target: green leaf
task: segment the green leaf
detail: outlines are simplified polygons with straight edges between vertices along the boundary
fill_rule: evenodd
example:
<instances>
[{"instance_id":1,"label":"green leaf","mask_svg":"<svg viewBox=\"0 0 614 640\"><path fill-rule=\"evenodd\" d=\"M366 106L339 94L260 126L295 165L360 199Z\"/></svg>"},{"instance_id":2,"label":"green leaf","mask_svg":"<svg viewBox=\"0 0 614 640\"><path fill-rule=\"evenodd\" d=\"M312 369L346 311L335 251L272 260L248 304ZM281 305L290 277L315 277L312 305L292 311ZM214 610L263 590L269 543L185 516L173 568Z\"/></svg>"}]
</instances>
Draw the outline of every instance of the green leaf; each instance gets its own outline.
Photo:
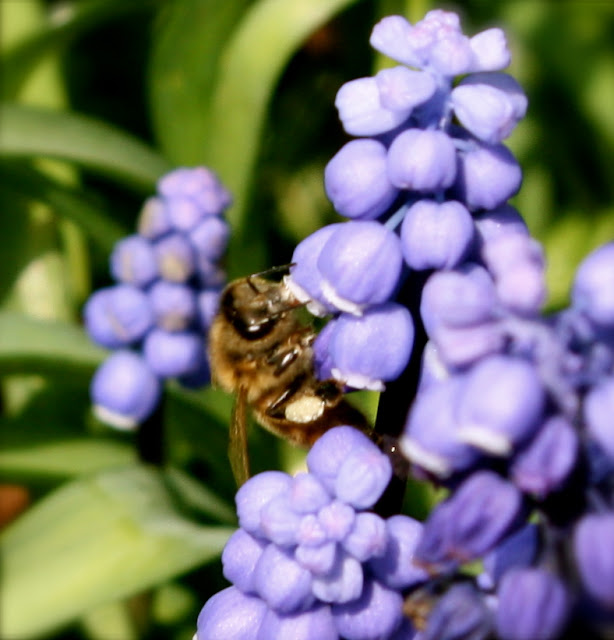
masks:
<instances>
[{"instance_id":1,"label":"green leaf","mask_svg":"<svg viewBox=\"0 0 614 640\"><path fill-rule=\"evenodd\" d=\"M544 240L545 254L548 258L547 271L547 280L549 295L548 305L552 308L560 308L568 302L570 290L577 267L588 252L609 241L614 237L614 209L605 209L592 216L578 213L569 214L557 221L550 228Z\"/></svg>"},{"instance_id":2,"label":"green leaf","mask_svg":"<svg viewBox=\"0 0 614 640\"><path fill-rule=\"evenodd\" d=\"M81 115L13 104L0 105L0 147L6 157L49 157L73 162L116 179L142 191L151 191L157 179L171 168L165 159L134 137L105 123Z\"/></svg>"},{"instance_id":3,"label":"green leaf","mask_svg":"<svg viewBox=\"0 0 614 640\"><path fill-rule=\"evenodd\" d=\"M236 229L241 228L250 182L259 148L259 142L268 105L279 77L293 55L310 34L356 0L261 0L251 6L232 35L220 59L215 89L208 102L203 105L203 118L209 104L206 138L203 142L205 163L216 171L234 196L234 204L228 215Z\"/></svg>"},{"instance_id":4,"label":"green leaf","mask_svg":"<svg viewBox=\"0 0 614 640\"><path fill-rule=\"evenodd\" d=\"M64 15L62 20L51 21L42 29L8 49L2 56L2 81L1 86L3 100L14 100L23 83L41 60L51 52L60 50L68 46L73 40L89 30L100 27L106 22L126 14L145 10L161 0L132 0L128 3L123 0L88 0L88 2L76 2L71 4L68 18ZM6 28L10 29L11 25L7 23Z\"/></svg>"},{"instance_id":5,"label":"green leaf","mask_svg":"<svg viewBox=\"0 0 614 640\"><path fill-rule=\"evenodd\" d=\"M236 516L234 506L223 500L215 493L207 487L198 482L178 468L169 468L166 473L169 489L170 487L180 495L185 506L200 514L203 514L225 524L236 525Z\"/></svg>"},{"instance_id":6,"label":"green leaf","mask_svg":"<svg viewBox=\"0 0 614 640\"><path fill-rule=\"evenodd\" d=\"M21 165L21 163L5 163L0 164L0 179L2 188L19 198L43 202L50 206L54 212L72 221L89 237L96 242L105 253L109 253L117 241L130 232L119 224L84 192L55 180L40 172Z\"/></svg>"},{"instance_id":7,"label":"green leaf","mask_svg":"<svg viewBox=\"0 0 614 640\"><path fill-rule=\"evenodd\" d=\"M235 0L231 2L216 0L176 0L162 6L154 26L149 71L149 87L152 119L157 138L168 157L177 165L196 165L203 162L207 137L206 113L209 106L218 68L219 58L234 28L250 0Z\"/></svg>"},{"instance_id":8,"label":"green leaf","mask_svg":"<svg viewBox=\"0 0 614 640\"><path fill-rule=\"evenodd\" d=\"M44 633L70 621L97 606L141 592L170 579L218 556L233 528L199 526L179 515L165 487L164 477L149 468L134 467L79 480L64 486L33 507L7 529L1 539L4 551L2 600L2 636L16 640Z\"/></svg>"},{"instance_id":9,"label":"green leaf","mask_svg":"<svg viewBox=\"0 0 614 640\"><path fill-rule=\"evenodd\" d=\"M65 476L89 474L114 467L125 466L136 461L135 447L112 440L85 438L80 438L8 449L4 446L0 454L0 466L3 476Z\"/></svg>"},{"instance_id":10,"label":"green leaf","mask_svg":"<svg viewBox=\"0 0 614 640\"><path fill-rule=\"evenodd\" d=\"M106 351L94 345L80 327L65 322L40 320L23 314L12 312L0 312L0 373L59 373L65 376L76 376L81 379L85 376L90 376L106 355Z\"/></svg>"}]
</instances>

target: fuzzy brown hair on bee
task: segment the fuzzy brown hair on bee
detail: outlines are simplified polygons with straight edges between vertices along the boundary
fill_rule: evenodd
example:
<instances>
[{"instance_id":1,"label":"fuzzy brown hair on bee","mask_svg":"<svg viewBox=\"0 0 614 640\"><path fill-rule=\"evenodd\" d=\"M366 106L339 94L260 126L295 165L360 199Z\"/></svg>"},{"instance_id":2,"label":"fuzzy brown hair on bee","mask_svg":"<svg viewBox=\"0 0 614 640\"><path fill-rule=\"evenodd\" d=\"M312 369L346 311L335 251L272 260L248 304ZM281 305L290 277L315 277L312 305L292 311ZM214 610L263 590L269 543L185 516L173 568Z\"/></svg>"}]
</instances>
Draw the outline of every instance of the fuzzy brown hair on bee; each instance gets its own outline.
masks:
<instances>
[{"instance_id":1,"label":"fuzzy brown hair on bee","mask_svg":"<svg viewBox=\"0 0 614 640\"><path fill-rule=\"evenodd\" d=\"M239 486L249 477L246 428L246 409L248 405L259 424L279 436L301 446L309 446L329 428L344 424L363 429L368 426L365 417L344 399L342 385L334 380L318 380L314 370L313 344L317 334L314 327L301 321L299 310L302 305L282 282L273 282L257 274L230 282L222 293L219 310L209 333L209 350L213 383L227 391L237 393L230 429L229 454L232 469Z\"/></svg>"}]
</instances>

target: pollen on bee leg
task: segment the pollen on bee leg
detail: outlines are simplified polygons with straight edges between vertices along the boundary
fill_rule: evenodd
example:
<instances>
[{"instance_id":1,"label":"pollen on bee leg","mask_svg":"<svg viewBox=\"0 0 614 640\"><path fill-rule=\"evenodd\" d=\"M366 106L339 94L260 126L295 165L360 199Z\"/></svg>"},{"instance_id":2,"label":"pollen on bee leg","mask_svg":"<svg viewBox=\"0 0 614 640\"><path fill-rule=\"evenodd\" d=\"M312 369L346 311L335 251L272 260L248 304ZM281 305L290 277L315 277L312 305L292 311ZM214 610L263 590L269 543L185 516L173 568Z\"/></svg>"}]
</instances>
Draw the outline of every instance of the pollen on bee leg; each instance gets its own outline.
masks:
<instances>
[{"instance_id":1,"label":"pollen on bee leg","mask_svg":"<svg viewBox=\"0 0 614 640\"><path fill-rule=\"evenodd\" d=\"M285 416L287 420L299 423L309 423L319 418L324 413L324 403L321 398L314 396L303 396L288 404L285 410Z\"/></svg>"}]
</instances>

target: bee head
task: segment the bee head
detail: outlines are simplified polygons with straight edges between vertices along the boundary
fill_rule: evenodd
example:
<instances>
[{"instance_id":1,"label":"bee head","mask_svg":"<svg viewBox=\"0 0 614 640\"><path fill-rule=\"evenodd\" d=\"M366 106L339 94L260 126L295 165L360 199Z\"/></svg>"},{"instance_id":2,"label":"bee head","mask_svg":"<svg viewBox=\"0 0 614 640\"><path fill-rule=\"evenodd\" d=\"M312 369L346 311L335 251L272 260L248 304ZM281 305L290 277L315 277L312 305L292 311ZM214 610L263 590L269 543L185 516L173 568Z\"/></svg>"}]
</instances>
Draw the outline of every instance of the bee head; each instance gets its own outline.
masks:
<instances>
[{"instance_id":1,"label":"bee head","mask_svg":"<svg viewBox=\"0 0 614 640\"><path fill-rule=\"evenodd\" d=\"M251 276L230 284L223 293L220 305L221 311L241 336L247 339L259 339L270 333L278 323L297 304L292 302L283 285L279 283L266 280L256 276Z\"/></svg>"}]
</instances>

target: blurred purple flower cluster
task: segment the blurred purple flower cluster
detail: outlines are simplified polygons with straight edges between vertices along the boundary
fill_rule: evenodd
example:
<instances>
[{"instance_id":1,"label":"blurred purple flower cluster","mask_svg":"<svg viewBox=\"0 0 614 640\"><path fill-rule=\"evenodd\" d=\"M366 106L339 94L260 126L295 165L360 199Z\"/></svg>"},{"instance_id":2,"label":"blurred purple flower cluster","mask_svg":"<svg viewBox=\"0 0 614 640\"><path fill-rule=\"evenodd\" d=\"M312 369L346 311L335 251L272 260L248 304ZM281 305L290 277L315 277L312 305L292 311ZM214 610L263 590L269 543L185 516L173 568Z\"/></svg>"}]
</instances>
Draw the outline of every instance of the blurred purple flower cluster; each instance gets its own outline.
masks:
<instances>
[{"instance_id":1,"label":"blurred purple flower cluster","mask_svg":"<svg viewBox=\"0 0 614 640\"><path fill-rule=\"evenodd\" d=\"M577 269L569 307L546 317L528 305L514 308L499 290L487 240L481 244L480 263L467 263L454 270L436 272L425 282L421 311L430 339L424 351L420 388L409 413L400 445L418 475L450 488L450 497L435 507L426 522L414 559L433 576L428 592L443 579L449 587L435 605L425 633L427 639L443 638L438 628L456 629L465 623L451 612L460 580L480 626L472 638L488 638L492 633L505 640L559 639L576 629L582 637L610 637L614 622L614 312L614 242L592 252ZM496 243L535 243L514 225L500 224ZM483 572L470 587L463 575L466 564L482 560ZM501 248L496 259L505 261L505 251ZM461 330L462 339L445 334Z\"/></svg>"},{"instance_id":2,"label":"blurred purple flower cluster","mask_svg":"<svg viewBox=\"0 0 614 640\"><path fill-rule=\"evenodd\" d=\"M210 376L206 348L206 335L217 309L221 288L226 282L225 274L218 264L225 252L230 229L222 214L232 201L230 195L212 171L204 167L175 169L158 180L157 194L145 202L138 221L138 232L117 242L110 259L111 274L117 284L95 291L84 307L85 326L93 341L114 351L98 369L92 381L91 392L95 412L102 421L121 429L132 429L148 417L158 404L164 378L175 378L187 386L203 386L209 382Z\"/></svg>"},{"instance_id":3,"label":"blurred purple flower cluster","mask_svg":"<svg viewBox=\"0 0 614 640\"><path fill-rule=\"evenodd\" d=\"M208 601L199 618L198 640L283 638L457 640L561 640L568 637L613 637L614 614L614 242L597 249L578 267L568 308L546 316L541 310L546 297L544 255L517 211L506 202L520 187L522 171L503 142L526 112L527 100L515 80L501 71L510 61L503 32L492 28L471 38L462 34L456 14L434 10L414 26L398 15L385 18L372 30L372 46L402 64L343 85L336 102L346 132L359 137L347 143L326 166L325 189L338 212L351 220L322 228L297 245L286 284L313 314L332 316L314 343L319 377L340 379L348 387L402 394L408 410L399 445L417 476L449 490L422 526L401 515L382 520L370 511L385 487L379 485L367 502L355 503L351 497L379 475L379 458L357 461L334 438L345 426L320 439L308 457L309 475L291 478L282 474L253 479L237 495L241 528L224 553L225 574L235 585ZM421 362L417 397L396 386L384 391L406 368ZM371 522L371 555L357 555L351 539L362 520ZM419 305L409 308L403 290L411 281L421 288ZM312 487L307 512L292 491ZM426 344L415 343L414 323L425 328ZM338 504L330 521L321 516ZM249 492L249 509L240 496Z\"/></svg>"}]
</instances>

